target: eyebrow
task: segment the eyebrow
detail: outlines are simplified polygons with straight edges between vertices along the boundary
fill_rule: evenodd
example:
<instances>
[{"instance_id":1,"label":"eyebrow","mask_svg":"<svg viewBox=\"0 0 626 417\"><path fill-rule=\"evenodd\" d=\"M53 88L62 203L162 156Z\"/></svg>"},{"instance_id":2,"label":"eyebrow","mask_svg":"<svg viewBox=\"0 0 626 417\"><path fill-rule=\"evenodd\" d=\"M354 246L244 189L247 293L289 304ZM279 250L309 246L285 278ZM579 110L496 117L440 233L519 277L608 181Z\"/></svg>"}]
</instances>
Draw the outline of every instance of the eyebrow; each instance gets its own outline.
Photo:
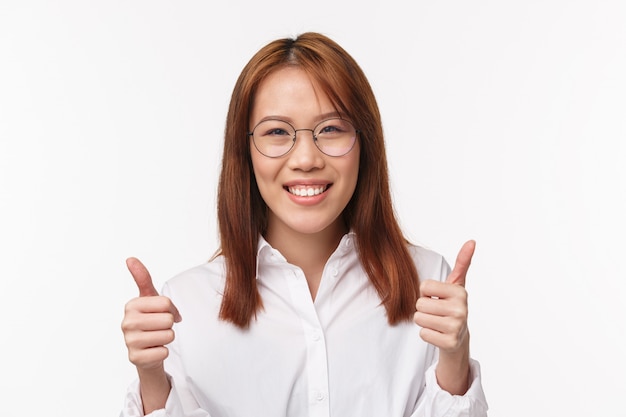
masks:
<instances>
[{"instance_id":1,"label":"eyebrow","mask_svg":"<svg viewBox=\"0 0 626 417\"><path fill-rule=\"evenodd\" d=\"M326 120L330 118L340 118L348 120L345 114L337 111L325 113L319 115L314 119L316 123ZM277 115L269 115L260 119L256 124L268 120L281 120L293 124L293 119L289 117Z\"/></svg>"}]
</instances>

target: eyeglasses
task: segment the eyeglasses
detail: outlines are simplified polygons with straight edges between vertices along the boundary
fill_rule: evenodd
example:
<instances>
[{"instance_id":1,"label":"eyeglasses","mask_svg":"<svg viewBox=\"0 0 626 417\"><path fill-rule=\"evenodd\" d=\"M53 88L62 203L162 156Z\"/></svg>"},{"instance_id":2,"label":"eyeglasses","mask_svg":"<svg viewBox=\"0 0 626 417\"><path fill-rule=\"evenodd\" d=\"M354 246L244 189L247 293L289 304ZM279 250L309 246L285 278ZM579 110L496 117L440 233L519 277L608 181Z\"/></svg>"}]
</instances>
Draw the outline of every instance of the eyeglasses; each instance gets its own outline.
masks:
<instances>
[{"instance_id":1,"label":"eyeglasses","mask_svg":"<svg viewBox=\"0 0 626 417\"><path fill-rule=\"evenodd\" d=\"M337 157L345 155L353 148L358 132L350 121L340 118L331 118L321 122L312 129L296 129L288 122L277 119L267 119L258 123L248 135L252 137L255 148L263 155L272 158L284 156L294 147L298 131L311 131L316 147L324 154L333 157Z\"/></svg>"}]
</instances>

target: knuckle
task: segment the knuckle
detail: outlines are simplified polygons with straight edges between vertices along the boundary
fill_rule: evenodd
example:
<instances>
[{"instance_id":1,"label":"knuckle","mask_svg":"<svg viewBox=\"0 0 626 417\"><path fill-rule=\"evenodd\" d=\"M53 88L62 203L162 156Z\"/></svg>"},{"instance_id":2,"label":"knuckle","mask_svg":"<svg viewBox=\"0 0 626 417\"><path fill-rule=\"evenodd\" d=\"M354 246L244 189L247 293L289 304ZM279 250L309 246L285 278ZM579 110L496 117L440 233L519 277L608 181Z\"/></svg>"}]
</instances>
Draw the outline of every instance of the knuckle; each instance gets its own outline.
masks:
<instances>
[{"instance_id":1,"label":"knuckle","mask_svg":"<svg viewBox=\"0 0 626 417\"><path fill-rule=\"evenodd\" d=\"M155 364L161 362L165 359L166 359L169 354L169 350L165 347L163 346L159 346L151 349L150 361Z\"/></svg>"},{"instance_id":2,"label":"knuckle","mask_svg":"<svg viewBox=\"0 0 626 417\"><path fill-rule=\"evenodd\" d=\"M130 362L138 366L142 364L143 355L138 351L133 349L129 349L128 357Z\"/></svg>"},{"instance_id":3,"label":"knuckle","mask_svg":"<svg viewBox=\"0 0 626 417\"><path fill-rule=\"evenodd\" d=\"M137 297L128 301L125 305L125 314L127 314L133 311L136 311L138 306L141 302L141 298Z\"/></svg>"},{"instance_id":4,"label":"knuckle","mask_svg":"<svg viewBox=\"0 0 626 417\"><path fill-rule=\"evenodd\" d=\"M166 347L162 347L162 356L161 360L165 360L169 355L169 349Z\"/></svg>"},{"instance_id":5,"label":"knuckle","mask_svg":"<svg viewBox=\"0 0 626 417\"><path fill-rule=\"evenodd\" d=\"M159 346L147 349L130 349L128 355L129 361L138 367L145 368L149 368L159 364L166 358L169 356L169 350L163 346Z\"/></svg>"},{"instance_id":6,"label":"knuckle","mask_svg":"<svg viewBox=\"0 0 626 417\"><path fill-rule=\"evenodd\" d=\"M163 296L156 296L154 297L154 301L156 304L158 309L162 311L167 311L171 308L172 304L171 300L167 297Z\"/></svg>"},{"instance_id":7,"label":"knuckle","mask_svg":"<svg viewBox=\"0 0 626 417\"><path fill-rule=\"evenodd\" d=\"M121 326L122 330L125 332L131 331L137 329L137 321L133 316L135 315L131 314L127 314L122 321Z\"/></svg>"},{"instance_id":8,"label":"knuckle","mask_svg":"<svg viewBox=\"0 0 626 417\"><path fill-rule=\"evenodd\" d=\"M422 328L419 333L420 337L426 341L428 341L428 330L426 328Z\"/></svg>"},{"instance_id":9,"label":"knuckle","mask_svg":"<svg viewBox=\"0 0 626 417\"><path fill-rule=\"evenodd\" d=\"M467 309L465 305L456 304L451 307L451 316L457 318L463 318L467 317Z\"/></svg>"},{"instance_id":10,"label":"knuckle","mask_svg":"<svg viewBox=\"0 0 626 417\"><path fill-rule=\"evenodd\" d=\"M418 311L416 311L413 316L413 321L416 323L414 324L420 325L421 319L421 313Z\"/></svg>"},{"instance_id":11,"label":"knuckle","mask_svg":"<svg viewBox=\"0 0 626 417\"><path fill-rule=\"evenodd\" d=\"M174 322L175 323L173 314L168 314L165 319L164 324L165 328L170 329L174 326Z\"/></svg>"},{"instance_id":12,"label":"knuckle","mask_svg":"<svg viewBox=\"0 0 626 417\"><path fill-rule=\"evenodd\" d=\"M424 313L417 311L419 312L414 313L414 321L417 325L422 327L426 327L427 323L427 319L428 315Z\"/></svg>"},{"instance_id":13,"label":"knuckle","mask_svg":"<svg viewBox=\"0 0 626 417\"><path fill-rule=\"evenodd\" d=\"M454 321L449 325L448 329L448 333L453 337L456 339L456 335L458 335L462 330L463 326L461 322L459 321Z\"/></svg>"},{"instance_id":14,"label":"knuckle","mask_svg":"<svg viewBox=\"0 0 626 417\"><path fill-rule=\"evenodd\" d=\"M443 339L442 348L441 346L442 349L450 351L455 349L457 345L456 337L449 335Z\"/></svg>"},{"instance_id":15,"label":"knuckle","mask_svg":"<svg viewBox=\"0 0 626 417\"><path fill-rule=\"evenodd\" d=\"M432 280L423 280L420 285L420 291L423 292L430 292L428 291L432 288L433 282Z\"/></svg>"},{"instance_id":16,"label":"knuckle","mask_svg":"<svg viewBox=\"0 0 626 417\"><path fill-rule=\"evenodd\" d=\"M171 343L175 338L175 333L173 329L169 329L166 331L165 338L165 344Z\"/></svg>"},{"instance_id":17,"label":"knuckle","mask_svg":"<svg viewBox=\"0 0 626 417\"><path fill-rule=\"evenodd\" d=\"M139 338L136 332L126 332L125 331L124 336L125 343L129 349L132 349L136 347L139 343Z\"/></svg>"}]
</instances>

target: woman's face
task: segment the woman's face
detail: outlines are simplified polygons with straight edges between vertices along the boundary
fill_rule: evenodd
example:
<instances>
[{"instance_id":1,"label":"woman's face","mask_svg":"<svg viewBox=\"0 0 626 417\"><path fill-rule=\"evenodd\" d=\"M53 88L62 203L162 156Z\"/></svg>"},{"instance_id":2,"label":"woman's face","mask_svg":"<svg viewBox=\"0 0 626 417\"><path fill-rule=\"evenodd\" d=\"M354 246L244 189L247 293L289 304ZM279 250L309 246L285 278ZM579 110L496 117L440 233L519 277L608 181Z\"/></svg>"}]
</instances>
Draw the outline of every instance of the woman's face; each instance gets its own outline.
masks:
<instances>
[{"instance_id":1,"label":"woman's face","mask_svg":"<svg viewBox=\"0 0 626 417\"><path fill-rule=\"evenodd\" d=\"M298 131L295 145L285 156L270 158L259 153L250 137L250 151L256 181L262 197L269 208L267 235L276 236L283 233L312 234L323 232L345 233L345 226L341 218L341 214L352 196L356 186L359 168L359 140L347 154L337 157L328 156L321 152L314 143L311 130ZM253 105L249 127L250 131L261 121L268 118L285 120L296 129L313 129L319 122L332 117L340 116L326 95L312 81L304 71L295 67L288 67L273 72L259 86Z\"/></svg>"}]
</instances>

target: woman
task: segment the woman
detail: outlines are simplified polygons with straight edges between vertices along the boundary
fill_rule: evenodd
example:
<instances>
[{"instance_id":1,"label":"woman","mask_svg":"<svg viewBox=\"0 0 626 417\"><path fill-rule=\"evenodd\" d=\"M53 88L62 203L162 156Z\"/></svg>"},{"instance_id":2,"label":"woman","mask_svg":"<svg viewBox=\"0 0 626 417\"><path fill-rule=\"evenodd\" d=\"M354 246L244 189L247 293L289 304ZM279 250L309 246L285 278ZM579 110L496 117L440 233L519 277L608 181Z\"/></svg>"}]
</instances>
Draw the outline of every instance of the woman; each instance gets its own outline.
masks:
<instances>
[{"instance_id":1,"label":"woman","mask_svg":"<svg viewBox=\"0 0 626 417\"><path fill-rule=\"evenodd\" d=\"M395 219L390 195L381 120L372 90L360 67L339 45L321 34L305 33L294 39L279 39L262 48L244 68L234 88L227 119L218 201L221 250L211 261L185 272L167 282L159 297L144 266L134 257L126 261L141 293L127 304L122 326L131 362L137 367L138 381L130 387L122 416L150 414L154 416L485 416L487 407L481 386L478 363L470 359L465 277L474 249L473 240L463 245L453 272L439 254L407 243Z\"/></svg>"}]
</instances>

